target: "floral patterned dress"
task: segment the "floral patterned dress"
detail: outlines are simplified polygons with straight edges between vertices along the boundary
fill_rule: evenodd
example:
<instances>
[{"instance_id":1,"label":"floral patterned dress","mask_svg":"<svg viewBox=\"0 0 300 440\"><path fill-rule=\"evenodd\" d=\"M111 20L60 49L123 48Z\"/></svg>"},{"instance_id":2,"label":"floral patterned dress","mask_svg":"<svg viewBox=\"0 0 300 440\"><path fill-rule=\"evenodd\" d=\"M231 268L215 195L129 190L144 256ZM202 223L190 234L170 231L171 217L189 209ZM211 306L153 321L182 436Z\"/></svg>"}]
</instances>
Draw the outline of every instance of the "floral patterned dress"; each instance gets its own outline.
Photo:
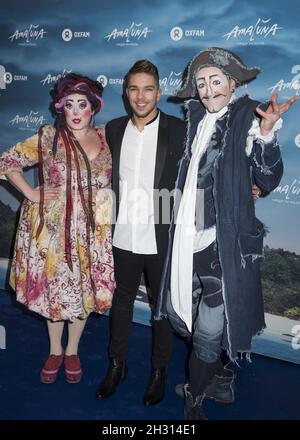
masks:
<instances>
[{"instance_id":1,"label":"floral patterned dress","mask_svg":"<svg viewBox=\"0 0 300 440\"><path fill-rule=\"evenodd\" d=\"M20 220L17 232L9 283L16 292L17 300L39 314L54 321L67 320L73 321L77 318L86 318L92 311L103 313L111 307L112 296L115 285L114 279L111 232L111 155L104 136L104 130L98 126L96 129L101 141L101 150L95 159L89 162L92 193L92 207L95 226L94 231L87 229L87 212L82 201L88 199L88 172L86 164L81 154L71 155L71 171L67 172L66 151L60 137L54 158L52 148L55 129L52 125L43 126L40 142L43 166L44 188L57 187L61 190L56 200L43 202L43 226L41 232L37 234L40 221L39 203L34 203L25 199L21 208ZM0 158L0 175L3 176L12 171L20 171L39 162L38 147L38 133L6 151ZM65 244L65 222L67 213L66 190L66 175L70 177L70 182L72 206L69 215L69 234L71 269L66 259ZM78 171L81 181L78 185Z\"/></svg>"}]
</instances>

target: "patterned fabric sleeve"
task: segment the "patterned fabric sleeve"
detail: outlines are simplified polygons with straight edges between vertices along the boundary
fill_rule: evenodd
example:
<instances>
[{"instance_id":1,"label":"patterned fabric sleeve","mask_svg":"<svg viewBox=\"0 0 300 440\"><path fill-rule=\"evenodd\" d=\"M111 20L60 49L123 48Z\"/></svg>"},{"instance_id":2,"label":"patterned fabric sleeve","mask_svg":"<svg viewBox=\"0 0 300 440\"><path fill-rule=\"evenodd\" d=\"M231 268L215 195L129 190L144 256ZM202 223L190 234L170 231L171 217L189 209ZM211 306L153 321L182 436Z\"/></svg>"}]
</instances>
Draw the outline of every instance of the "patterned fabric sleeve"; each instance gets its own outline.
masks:
<instances>
[{"instance_id":1,"label":"patterned fabric sleeve","mask_svg":"<svg viewBox=\"0 0 300 440\"><path fill-rule=\"evenodd\" d=\"M33 136L28 138L23 142L19 142L14 146L4 152L0 157L0 179L6 180L5 174L9 174L10 172L17 171L22 172L23 168L26 168L34 165L38 163L38 133Z\"/></svg>"}]
</instances>

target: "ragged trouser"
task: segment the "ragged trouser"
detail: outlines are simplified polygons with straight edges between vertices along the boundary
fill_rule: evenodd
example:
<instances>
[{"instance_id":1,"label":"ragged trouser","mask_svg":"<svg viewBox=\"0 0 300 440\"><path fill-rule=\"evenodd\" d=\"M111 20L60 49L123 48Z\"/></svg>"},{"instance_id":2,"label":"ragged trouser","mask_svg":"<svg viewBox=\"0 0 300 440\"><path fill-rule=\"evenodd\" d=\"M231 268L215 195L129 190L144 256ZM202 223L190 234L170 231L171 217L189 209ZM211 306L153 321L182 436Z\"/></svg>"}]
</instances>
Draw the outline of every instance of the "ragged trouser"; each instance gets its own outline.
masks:
<instances>
[{"instance_id":1,"label":"ragged trouser","mask_svg":"<svg viewBox=\"0 0 300 440\"><path fill-rule=\"evenodd\" d=\"M191 341L192 348L189 360L189 391L192 395L194 399L202 395L211 378L212 378L219 367L224 325L224 306L222 294L222 274L219 261L216 243L216 241L203 251L194 254L193 267L194 271L193 282L192 314L193 322L192 333L189 332L185 324L174 311L169 298L168 300L167 307L169 319L172 325L177 332Z\"/></svg>"},{"instance_id":2,"label":"ragged trouser","mask_svg":"<svg viewBox=\"0 0 300 440\"><path fill-rule=\"evenodd\" d=\"M220 356L222 348L221 346L224 326L224 306L222 294L222 274L218 257L216 241L207 248L200 252L194 254L193 269L194 269L193 284L193 293L192 308L193 324L192 333L189 332L184 322L178 317L173 308L169 297L167 304L168 317L175 330L181 335L191 340L193 350L198 358L208 363L215 362Z\"/></svg>"}]
</instances>

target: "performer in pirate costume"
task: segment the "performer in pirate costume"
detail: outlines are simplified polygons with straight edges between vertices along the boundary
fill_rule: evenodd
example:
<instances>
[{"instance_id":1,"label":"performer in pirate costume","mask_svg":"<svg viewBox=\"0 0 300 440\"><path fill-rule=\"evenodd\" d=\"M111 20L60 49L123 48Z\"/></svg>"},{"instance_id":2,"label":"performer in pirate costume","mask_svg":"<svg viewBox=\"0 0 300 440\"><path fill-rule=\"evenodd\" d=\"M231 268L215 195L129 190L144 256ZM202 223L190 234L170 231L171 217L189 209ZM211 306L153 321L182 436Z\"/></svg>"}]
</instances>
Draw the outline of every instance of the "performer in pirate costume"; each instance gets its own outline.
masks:
<instances>
[{"instance_id":1,"label":"performer in pirate costume","mask_svg":"<svg viewBox=\"0 0 300 440\"><path fill-rule=\"evenodd\" d=\"M186 148L180 164L175 198L173 222L170 228L169 246L162 279L156 319L167 315L176 331L190 340L191 348L188 383L184 386L186 419L206 419L202 406L205 391L212 377L224 370L220 358L222 348L226 349L231 361L237 360L239 353L250 354L252 338L263 330L265 326L259 264L263 253L264 225L256 218L252 190L253 183L265 194L275 189L282 177L283 167L276 131L282 126L281 116L296 101L295 97L280 106L277 102L277 96L273 95L269 104L264 106L245 95L239 98L234 93L236 88L255 79L260 72L259 68L250 68L233 52L220 48L209 48L196 55L189 66L186 82L176 95L181 98L199 97L187 101L188 125Z\"/></svg>"}]
</instances>

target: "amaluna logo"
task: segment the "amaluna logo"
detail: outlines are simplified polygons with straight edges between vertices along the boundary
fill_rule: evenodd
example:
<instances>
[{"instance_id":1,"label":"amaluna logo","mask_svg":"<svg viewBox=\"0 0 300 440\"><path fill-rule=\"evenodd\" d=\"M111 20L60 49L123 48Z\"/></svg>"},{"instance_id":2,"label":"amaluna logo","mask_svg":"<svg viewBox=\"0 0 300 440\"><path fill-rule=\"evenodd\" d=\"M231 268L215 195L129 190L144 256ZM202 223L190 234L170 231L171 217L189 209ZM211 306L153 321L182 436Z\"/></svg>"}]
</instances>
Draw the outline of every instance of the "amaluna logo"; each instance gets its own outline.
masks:
<instances>
[{"instance_id":1,"label":"amaluna logo","mask_svg":"<svg viewBox=\"0 0 300 440\"><path fill-rule=\"evenodd\" d=\"M112 40L125 40L126 44L130 44L132 40L139 40L142 38L147 38L148 34L152 32L147 26L143 26L143 23L138 23L132 22L130 26L126 28L119 30L116 28L112 30L109 34L104 37L109 43Z\"/></svg>"},{"instance_id":2,"label":"amaluna logo","mask_svg":"<svg viewBox=\"0 0 300 440\"><path fill-rule=\"evenodd\" d=\"M271 18L267 19L258 18L258 19L254 25L249 25L248 27L244 27L234 26L231 31L223 35L224 38L225 36L227 41L232 38L243 37L249 37L249 41L254 41L255 37L261 37L266 38L269 36L275 36L278 30L284 29L281 27L279 27L277 23L271 23Z\"/></svg>"},{"instance_id":3,"label":"amaluna logo","mask_svg":"<svg viewBox=\"0 0 300 440\"><path fill-rule=\"evenodd\" d=\"M48 85L54 83L61 78L67 75L67 74L72 72L72 70L70 70L64 69L62 73L57 75L52 75L49 73L47 74L45 78L41 80L41 83L44 85Z\"/></svg>"},{"instance_id":4,"label":"amaluna logo","mask_svg":"<svg viewBox=\"0 0 300 440\"><path fill-rule=\"evenodd\" d=\"M26 43L30 43L31 40L34 40L43 39L45 34L48 33L42 28L38 29L40 25L35 25L31 24L27 29L21 31L17 29L10 37L9 35L9 40L12 42L19 40L22 40L26 42Z\"/></svg>"},{"instance_id":5,"label":"amaluna logo","mask_svg":"<svg viewBox=\"0 0 300 440\"><path fill-rule=\"evenodd\" d=\"M159 82L160 82L160 86L163 92L163 94L169 94L167 95L173 94L176 90L180 88L182 83L182 72L177 73L173 71L171 71L168 76L162 77Z\"/></svg>"},{"instance_id":6,"label":"amaluna logo","mask_svg":"<svg viewBox=\"0 0 300 440\"><path fill-rule=\"evenodd\" d=\"M276 91L280 92L286 90L290 90L297 95L300 95L300 65L294 65L291 70L291 73L296 75L290 81L285 82L282 78L275 85L268 88L268 90L270 90L272 94Z\"/></svg>"},{"instance_id":7,"label":"amaluna logo","mask_svg":"<svg viewBox=\"0 0 300 440\"><path fill-rule=\"evenodd\" d=\"M295 178L291 183L278 185L278 186L273 192L273 197L277 196L279 194L283 196L283 201L287 203L300 204L300 201L296 199L298 198L299 200L300 192L300 180L299 180ZM274 201L280 202L280 200L276 199L273 198L273 202Z\"/></svg>"},{"instance_id":8,"label":"amaluna logo","mask_svg":"<svg viewBox=\"0 0 300 440\"><path fill-rule=\"evenodd\" d=\"M9 122L12 126L17 125L22 125L28 128L33 127L31 126L37 127L46 123L46 119L43 115L39 115L39 112L35 112L31 111L30 112L29 114L21 115L18 114L12 119Z\"/></svg>"}]
</instances>

